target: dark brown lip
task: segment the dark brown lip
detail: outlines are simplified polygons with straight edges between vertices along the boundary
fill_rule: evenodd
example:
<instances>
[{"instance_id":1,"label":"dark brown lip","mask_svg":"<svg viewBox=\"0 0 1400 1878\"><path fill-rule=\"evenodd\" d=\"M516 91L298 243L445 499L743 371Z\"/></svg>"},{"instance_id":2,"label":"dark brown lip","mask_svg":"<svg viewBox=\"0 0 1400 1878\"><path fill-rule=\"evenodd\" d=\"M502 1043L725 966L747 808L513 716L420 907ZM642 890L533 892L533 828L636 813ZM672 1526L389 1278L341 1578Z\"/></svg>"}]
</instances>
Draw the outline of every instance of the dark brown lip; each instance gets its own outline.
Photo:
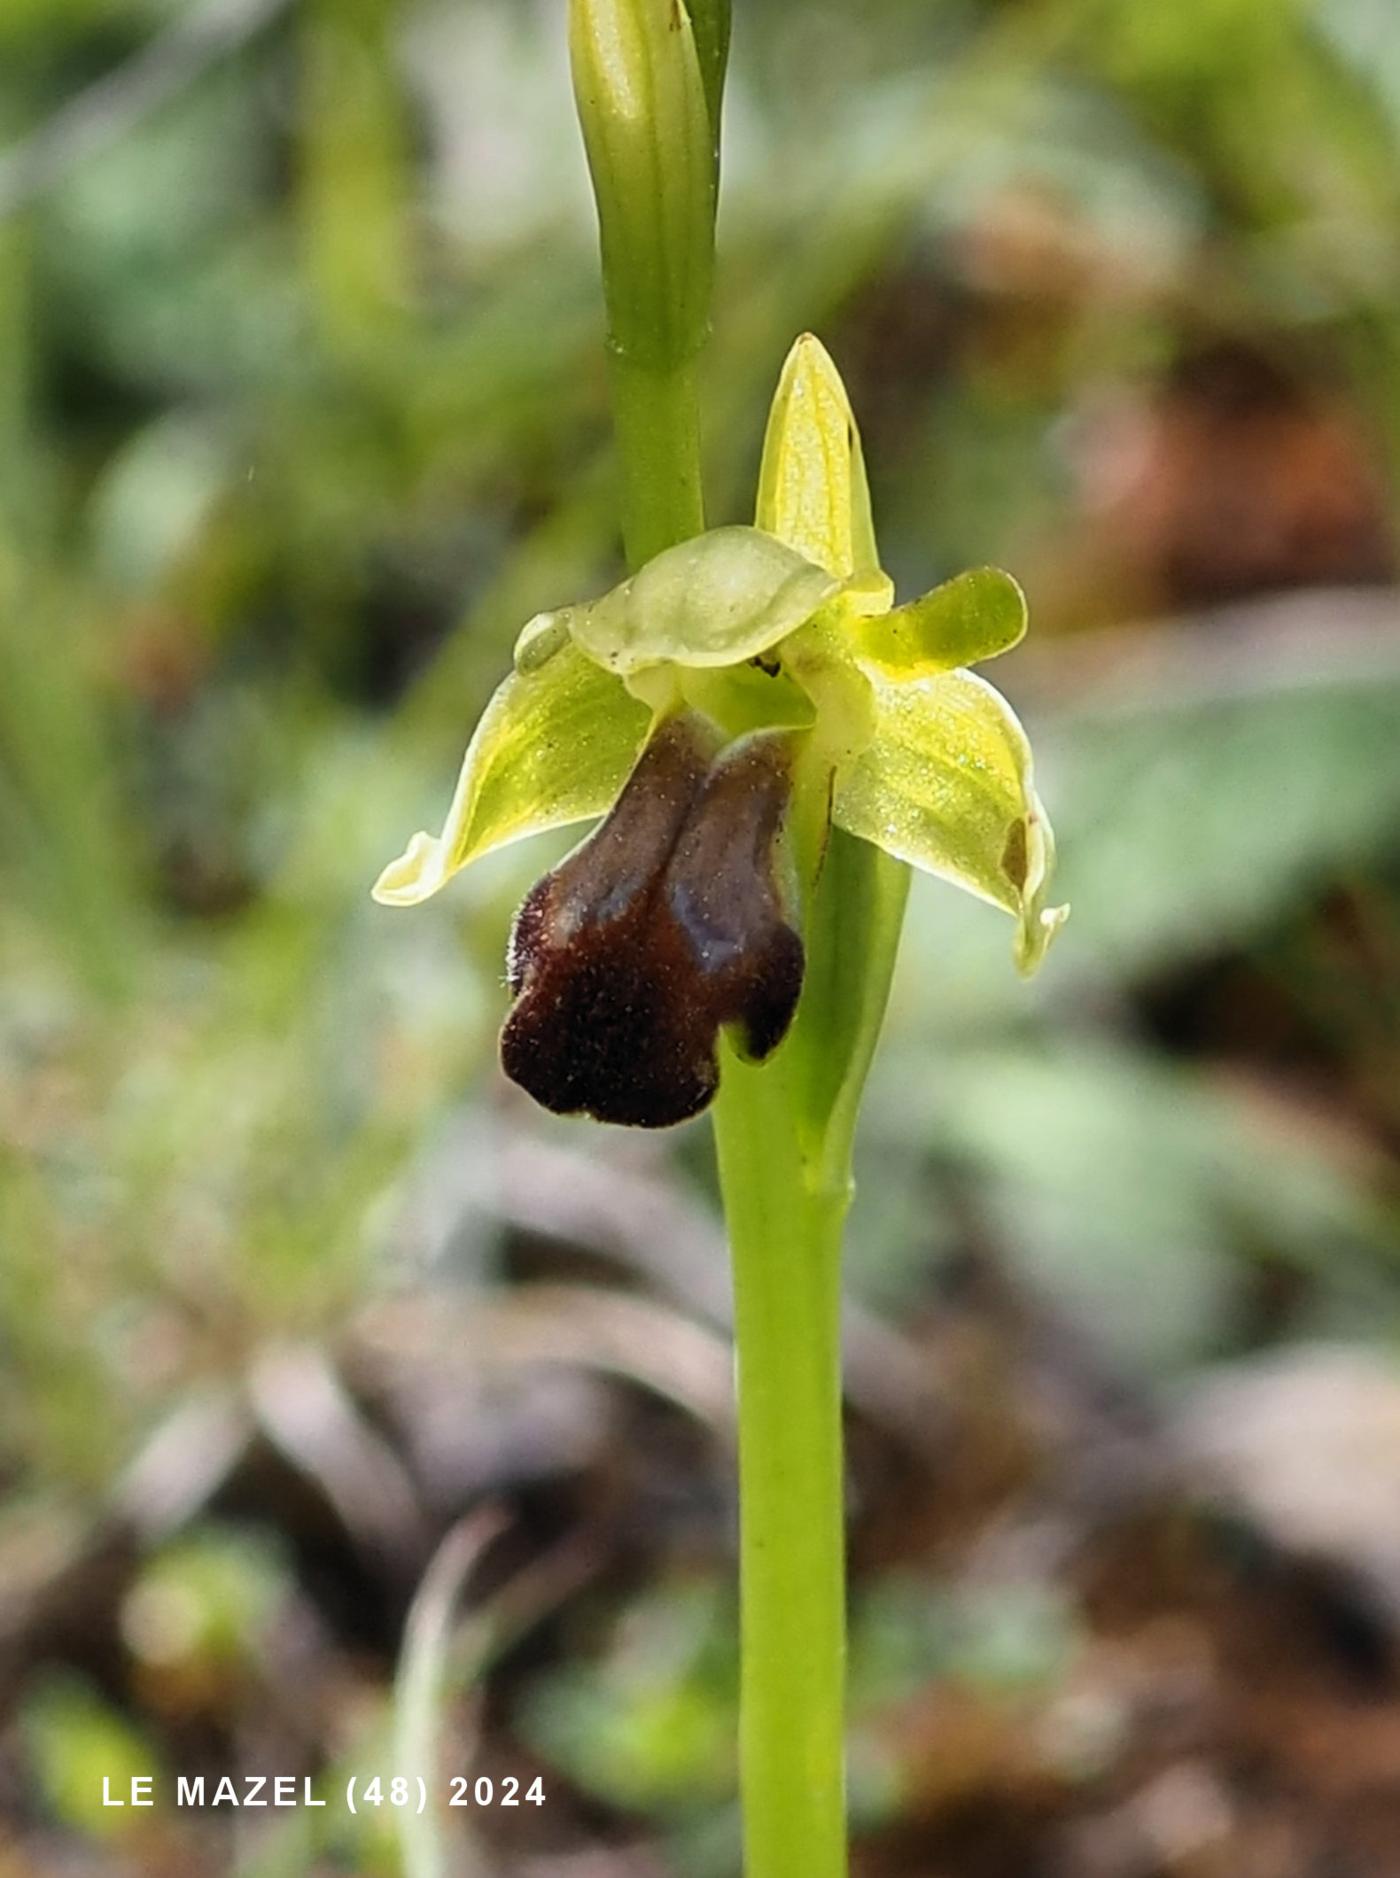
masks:
<instances>
[{"instance_id":1,"label":"dark brown lip","mask_svg":"<svg viewBox=\"0 0 1400 1878\"><path fill-rule=\"evenodd\" d=\"M759 1060L775 1049L789 1027L801 989L804 961L801 938L787 916L779 850L791 789L790 740L776 734L752 736L720 752L702 720L683 715L669 720L651 740L609 815L589 839L535 885L521 907L512 932L507 973L516 1000L502 1032L501 1057L507 1075L554 1112L644 1127L667 1127L701 1112L716 1092L718 1033L732 1025L745 1054Z\"/></svg>"}]
</instances>

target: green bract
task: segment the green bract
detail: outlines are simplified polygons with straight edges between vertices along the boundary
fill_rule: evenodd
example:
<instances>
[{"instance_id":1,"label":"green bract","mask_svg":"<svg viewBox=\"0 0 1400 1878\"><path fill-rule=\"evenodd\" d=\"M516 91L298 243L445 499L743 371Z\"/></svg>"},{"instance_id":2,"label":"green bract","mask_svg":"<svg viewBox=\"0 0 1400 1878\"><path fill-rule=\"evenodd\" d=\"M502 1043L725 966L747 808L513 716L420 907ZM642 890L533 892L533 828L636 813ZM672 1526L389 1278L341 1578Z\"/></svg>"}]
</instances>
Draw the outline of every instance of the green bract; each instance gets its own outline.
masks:
<instances>
[{"instance_id":1,"label":"green bract","mask_svg":"<svg viewBox=\"0 0 1400 1878\"><path fill-rule=\"evenodd\" d=\"M520 635L514 671L496 691L472 739L441 836L418 834L375 884L377 900L410 905L431 895L468 862L523 835L601 815L613 804L650 738L681 709L699 712L729 738L770 725L795 726L809 743L807 774L835 825L1006 910L1017 919L1016 959L1024 971L1036 966L1068 909L1045 907L1054 840L1033 785L1030 747L1015 714L995 689L961 667L1007 650L1025 631L1025 600L1013 579L993 569L974 570L897 609L877 557L859 436L839 374L819 341L804 335L787 359L770 415L754 527L719 528L664 552L604 597L540 615Z\"/></svg>"}]
</instances>

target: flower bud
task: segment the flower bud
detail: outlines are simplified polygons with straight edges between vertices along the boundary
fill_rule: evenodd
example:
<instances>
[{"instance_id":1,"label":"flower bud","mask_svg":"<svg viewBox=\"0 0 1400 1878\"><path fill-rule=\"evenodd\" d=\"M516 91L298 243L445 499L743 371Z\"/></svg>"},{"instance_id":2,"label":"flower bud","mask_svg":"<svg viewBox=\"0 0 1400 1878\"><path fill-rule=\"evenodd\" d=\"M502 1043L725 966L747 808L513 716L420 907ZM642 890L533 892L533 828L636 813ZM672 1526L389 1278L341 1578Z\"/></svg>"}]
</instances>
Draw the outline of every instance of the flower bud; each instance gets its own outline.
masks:
<instances>
[{"instance_id":1,"label":"flower bud","mask_svg":"<svg viewBox=\"0 0 1400 1878\"><path fill-rule=\"evenodd\" d=\"M701 347L706 331L713 271L716 183L715 125L707 101L707 86L685 0L570 0L570 49L575 93L597 204L611 344L640 365L667 366L688 358ZM707 9L706 59L717 107L724 41L722 8Z\"/></svg>"}]
</instances>

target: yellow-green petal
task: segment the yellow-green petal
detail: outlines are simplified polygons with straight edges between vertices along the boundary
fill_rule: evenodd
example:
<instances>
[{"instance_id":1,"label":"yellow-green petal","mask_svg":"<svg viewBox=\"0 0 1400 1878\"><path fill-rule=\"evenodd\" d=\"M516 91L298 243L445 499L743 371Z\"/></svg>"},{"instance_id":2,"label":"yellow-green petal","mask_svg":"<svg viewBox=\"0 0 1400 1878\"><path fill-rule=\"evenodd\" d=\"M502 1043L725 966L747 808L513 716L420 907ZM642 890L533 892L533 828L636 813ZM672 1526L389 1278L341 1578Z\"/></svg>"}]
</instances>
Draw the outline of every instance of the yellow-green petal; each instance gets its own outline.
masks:
<instances>
[{"instance_id":1,"label":"yellow-green petal","mask_svg":"<svg viewBox=\"0 0 1400 1878\"><path fill-rule=\"evenodd\" d=\"M1015 958L1023 972L1035 969L1068 909L1043 907L1053 856L1053 836L1033 785L1031 752L1022 726L1000 693L975 675L960 670L897 683L870 670L878 726L868 747L838 774L833 806L836 824L922 870L933 873L1006 910L1018 920Z\"/></svg>"},{"instance_id":2,"label":"yellow-green petal","mask_svg":"<svg viewBox=\"0 0 1400 1878\"><path fill-rule=\"evenodd\" d=\"M810 333L796 340L786 359L769 414L761 463L755 519L758 526L845 581L855 581L852 597L860 612L887 607L894 591L879 566L864 462L858 429L840 374L825 347Z\"/></svg>"},{"instance_id":3,"label":"yellow-green petal","mask_svg":"<svg viewBox=\"0 0 1400 1878\"><path fill-rule=\"evenodd\" d=\"M906 679L944 672L992 658L1010 649L1023 638L1027 627L1027 605L1021 588L1010 575L990 567L967 571L927 594L888 613L858 621L855 638L860 655L877 663L890 677Z\"/></svg>"},{"instance_id":4,"label":"yellow-green petal","mask_svg":"<svg viewBox=\"0 0 1400 1878\"><path fill-rule=\"evenodd\" d=\"M417 904L433 894L464 866L488 852L529 835L596 816L608 809L630 772L652 719L648 709L629 696L622 685L567 641L536 664L510 674L493 694L470 742L441 835L415 834L404 854L384 869L372 892L377 902L397 906Z\"/></svg>"}]
</instances>

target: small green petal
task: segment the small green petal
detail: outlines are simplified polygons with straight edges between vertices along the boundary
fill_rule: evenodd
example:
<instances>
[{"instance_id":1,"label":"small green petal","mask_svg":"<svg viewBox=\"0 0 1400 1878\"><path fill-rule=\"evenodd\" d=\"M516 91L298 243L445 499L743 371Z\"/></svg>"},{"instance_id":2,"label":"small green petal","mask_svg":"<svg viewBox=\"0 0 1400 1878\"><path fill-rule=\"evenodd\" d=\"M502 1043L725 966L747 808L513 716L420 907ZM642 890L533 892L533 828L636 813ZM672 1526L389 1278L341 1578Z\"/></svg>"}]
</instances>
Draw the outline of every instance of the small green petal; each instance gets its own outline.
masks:
<instances>
[{"instance_id":1,"label":"small green petal","mask_svg":"<svg viewBox=\"0 0 1400 1878\"><path fill-rule=\"evenodd\" d=\"M879 607L888 606L893 590L879 568L868 489L859 433L842 380L828 352L814 336L805 333L795 343L786 359L769 415L760 472L756 514L756 525L844 580L855 578L861 591L874 591Z\"/></svg>"},{"instance_id":2,"label":"small green petal","mask_svg":"<svg viewBox=\"0 0 1400 1878\"><path fill-rule=\"evenodd\" d=\"M470 742L441 836L416 833L402 856L386 867L373 888L373 897L383 905L415 905L433 894L470 861L525 836L599 815L610 806L630 773L651 721L651 712L567 640L536 666L511 673L493 694Z\"/></svg>"},{"instance_id":3,"label":"small green petal","mask_svg":"<svg viewBox=\"0 0 1400 1878\"><path fill-rule=\"evenodd\" d=\"M858 651L897 679L919 677L977 663L1009 650L1026 634L1028 609L1021 588L1011 576L994 568L978 568L962 574L912 602L860 623L856 637Z\"/></svg>"},{"instance_id":4,"label":"small green petal","mask_svg":"<svg viewBox=\"0 0 1400 1878\"><path fill-rule=\"evenodd\" d=\"M937 875L1010 912L1020 922L1014 953L1024 972L1035 969L1068 908L1043 908L1053 854L1053 836L1033 786L1031 750L1019 721L999 692L974 675L960 670L896 683L871 672L878 727L867 749L838 775L833 808L837 825L917 867Z\"/></svg>"},{"instance_id":5,"label":"small green petal","mask_svg":"<svg viewBox=\"0 0 1400 1878\"><path fill-rule=\"evenodd\" d=\"M739 663L766 652L804 623L838 590L834 576L782 542L754 528L733 526L714 529L658 554L636 574L600 599L561 611L578 645L593 659L621 677L666 662L688 667L716 667Z\"/></svg>"}]
</instances>

